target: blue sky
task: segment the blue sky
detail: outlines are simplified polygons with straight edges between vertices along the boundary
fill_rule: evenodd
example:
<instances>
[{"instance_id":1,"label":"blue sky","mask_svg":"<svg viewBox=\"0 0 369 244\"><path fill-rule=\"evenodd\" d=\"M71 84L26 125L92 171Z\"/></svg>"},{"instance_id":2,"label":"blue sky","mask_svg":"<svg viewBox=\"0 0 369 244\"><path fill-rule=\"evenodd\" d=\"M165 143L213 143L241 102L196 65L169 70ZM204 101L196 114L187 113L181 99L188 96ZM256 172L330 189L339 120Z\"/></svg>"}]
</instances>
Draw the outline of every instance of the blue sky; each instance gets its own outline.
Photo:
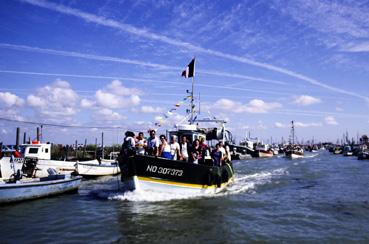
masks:
<instances>
[{"instance_id":1,"label":"blue sky","mask_svg":"<svg viewBox=\"0 0 369 244\"><path fill-rule=\"evenodd\" d=\"M167 111L186 96L186 89L191 89L191 80L179 76L191 59L196 56L196 94L201 93L201 117L214 116L228 120L228 127L238 139L242 139L249 130L253 136L266 140L288 138L290 121L295 120L297 139L336 140L347 130L351 137L369 132L369 1L280 1L274 0L252 1L67 1L5 0L0 3L0 117L16 120L92 127L88 128L44 128L44 139L58 143L69 143L87 138L90 143L101 134L100 126L111 127L118 126L122 129L104 129L107 143L120 143L124 129L145 130L153 127ZM34 126L12 122L1 121L0 140L10 144L14 142L15 127L19 126L33 138L35 134ZM161 131L185 119L187 106L183 105L165 120Z\"/></svg>"}]
</instances>

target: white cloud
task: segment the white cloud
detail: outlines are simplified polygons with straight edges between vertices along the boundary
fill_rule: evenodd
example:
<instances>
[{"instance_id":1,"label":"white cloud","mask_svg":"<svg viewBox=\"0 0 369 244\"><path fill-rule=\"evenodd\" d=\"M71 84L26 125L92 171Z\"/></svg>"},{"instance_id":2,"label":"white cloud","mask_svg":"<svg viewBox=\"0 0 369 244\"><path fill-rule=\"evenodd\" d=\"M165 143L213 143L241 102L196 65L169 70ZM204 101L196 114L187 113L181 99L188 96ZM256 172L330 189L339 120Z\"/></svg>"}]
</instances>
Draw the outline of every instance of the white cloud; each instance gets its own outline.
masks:
<instances>
[{"instance_id":1,"label":"white cloud","mask_svg":"<svg viewBox=\"0 0 369 244\"><path fill-rule=\"evenodd\" d=\"M9 92L0 92L0 106L9 108L14 107L19 107L23 105L24 104L24 100L16 95Z\"/></svg>"},{"instance_id":2,"label":"white cloud","mask_svg":"<svg viewBox=\"0 0 369 244\"><path fill-rule=\"evenodd\" d=\"M363 43L355 44L351 45L348 47L343 49L343 51L350 52L369 52L369 42L365 42Z\"/></svg>"},{"instance_id":3,"label":"white cloud","mask_svg":"<svg viewBox=\"0 0 369 244\"><path fill-rule=\"evenodd\" d=\"M126 119L126 118L127 117L123 116L117 112L115 112L112 110L107 108L103 108L95 111L95 116L99 119L97 120L114 121Z\"/></svg>"},{"instance_id":4,"label":"white cloud","mask_svg":"<svg viewBox=\"0 0 369 244\"><path fill-rule=\"evenodd\" d=\"M67 81L57 80L51 84L38 89L36 93L28 95L27 100L28 105L32 107L39 113L43 116L46 116L50 118L60 118L69 119L73 116L78 112L79 97L77 93L72 89Z\"/></svg>"},{"instance_id":5,"label":"white cloud","mask_svg":"<svg viewBox=\"0 0 369 244\"><path fill-rule=\"evenodd\" d=\"M159 107L146 106L142 106L140 111L143 113L159 113L163 111L163 109Z\"/></svg>"},{"instance_id":6,"label":"white cloud","mask_svg":"<svg viewBox=\"0 0 369 244\"><path fill-rule=\"evenodd\" d=\"M139 90L134 88L127 88L123 86L121 81L117 80L113 80L107 87L108 90L113 91L118 95L139 95L143 93Z\"/></svg>"},{"instance_id":7,"label":"white cloud","mask_svg":"<svg viewBox=\"0 0 369 244\"><path fill-rule=\"evenodd\" d=\"M307 95L302 95L298 97L294 100L294 103L304 106L306 106L319 103L322 101L318 98L317 98Z\"/></svg>"},{"instance_id":8,"label":"white cloud","mask_svg":"<svg viewBox=\"0 0 369 244\"><path fill-rule=\"evenodd\" d=\"M294 123L295 127L307 128L308 127L321 127L322 125L322 123L318 122L320 123L311 122L313 123L294 122L296 123Z\"/></svg>"},{"instance_id":9,"label":"white cloud","mask_svg":"<svg viewBox=\"0 0 369 244\"><path fill-rule=\"evenodd\" d=\"M288 69L270 64L253 60L243 56L239 56L203 47L158 33L152 32L143 28L138 28L132 25L121 23L115 20L96 15L66 6L44 1L27 0L28 3L37 6L82 19L89 23L93 23L122 31L138 37L160 42L199 53L203 53L222 58L246 64L287 75L326 89L332 91L339 93L344 94L363 99L368 103L369 97L364 96L357 93L338 88L335 86L331 86L320 81ZM287 9L287 13L301 23L306 24L310 23L310 27L316 28L321 31L335 32L339 34L349 33L356 37L362 37L367 35L367 28L357 28L356 21L353 21L343 15L341 9L349 12L352 18L356 14L366 17L365 12L359 8L355 8L355 11L349 11L353 8L339 5L332 5L334 8L326 4L321 3L318 1L310 3L305 1L296 3L297 8L301 11L293 11L296 9ZM324 21L320 16L327 16L328 21ZM364 18L360 17L361 22L367 21ZM312 13L306 19L306 13ZM9 47L9 43L4 45Z\"/></svg>"},{"instance_id":10,"label":"white cloud","mask_svg":"<svg viewBox=\"0 0 369 244\"><path fill-rule=\"evenodd\" d=\"M284 124L279 122L275 122L274 125L276 128L285 128L288 126Z\"/></svg>"},{"instance_id":11,"label":"white cloud","mask_svg":"<svg viewBox=\"0 0 369 244\"><path fill-rule=\"evenodd\" d=\"M215 102L214 106L211 107L214 108L223 110L227 110L231 112L240 113L266 113L270 111L271 110L282 107L281 103L273 102L269 103L265 102L262 100L258 99L254 99L245 104L228 99L222 98Z\"/></svg>"},{"instance_id":12,"label":"white cloud","mask_svg":"<svg viewBox=\"0 0 369 244\"><path fill-rule=\"evenodd\" d=\"M29 106L36 107L41 107L45 105L46 101L40 97L35 96L31 94L27 98L27 102Z\"/></svg>"},{"instance_id":13,"label":"white cloud","mask_svg":"<svg viewBox=\"0 0 369 244\"><path fill-rule=\"evenodd\" d=\"M318 122L304 123L306 122L294 122L295 127L305 128L312 127L321 127L322 125L322 123ZM290 124L286 124L279 122L275 122L274 125L277 128L289 128L290 126Z\"/></svg>"},{"instance_id":14,"label":"white cloud","mask_svg":"<svg viewBox=\"0 0 369 244\"><path fill-rule=\"evenodd\" d=\"M340 107L336 107L336 109L335 107L336 111L340 112L344 111L344 109Z\"/></svg>"},{"instance_id":15,"label":"white cloud","mask_svg":"<svg viewBox=\"0 0 369 244\"><path fill-rule=\"evenodd\" d=\"M326 118L325 116L325 120L324 118L326 124L329 125L338 125L338 123L335 118L336 117L331 116L327 116Z\"/></svg>"},{"instance_id":16,"label":"white cloud","mask_svg":"<svg viewBox=\"0 0 369 244\"><path fill-rule=\"evenodd\" d=\"M141 100L139 96L141 93L141 91L137 89L124 87L121 81L117 80L113 80L106 88L98 90L95 95L96 101L97 104L102 107L111 109L122 108L139 105Z\"/></svg>"},{"instance_id":17,"label":"white cloud","mask_svg":"<svg viewBox=\"0 0 369 244\"><path fill-rule=\"evenodd\" d=\"M83 98L85 99L82 99L80 103L81 105L81 107L86 108L90 108L94 106L95 104L95 102L91 100L87 99Z\"/></svg>"}]
</instances>

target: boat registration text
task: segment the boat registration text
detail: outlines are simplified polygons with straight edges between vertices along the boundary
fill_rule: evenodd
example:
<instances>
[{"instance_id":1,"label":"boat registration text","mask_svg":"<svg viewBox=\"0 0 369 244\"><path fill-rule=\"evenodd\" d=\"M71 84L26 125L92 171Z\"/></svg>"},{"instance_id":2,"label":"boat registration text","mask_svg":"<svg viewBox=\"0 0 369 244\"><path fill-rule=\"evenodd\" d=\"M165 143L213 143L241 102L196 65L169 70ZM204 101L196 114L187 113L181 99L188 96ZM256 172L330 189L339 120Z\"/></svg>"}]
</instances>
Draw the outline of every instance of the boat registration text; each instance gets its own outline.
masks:
<instances>
[{"instance_id":1,"label":"boat registration text","mask_svg":"<svg viewBox=\"0 0 369 244\"><path fill-rule=\"evenodd\" d=\"M170 168L160 167L149 165L148 166L146 170L146 171L154 173L162 174L166 175L181 176L182 176L183 172L183 170L181 170Z\"/></svg>"}]
</instances>

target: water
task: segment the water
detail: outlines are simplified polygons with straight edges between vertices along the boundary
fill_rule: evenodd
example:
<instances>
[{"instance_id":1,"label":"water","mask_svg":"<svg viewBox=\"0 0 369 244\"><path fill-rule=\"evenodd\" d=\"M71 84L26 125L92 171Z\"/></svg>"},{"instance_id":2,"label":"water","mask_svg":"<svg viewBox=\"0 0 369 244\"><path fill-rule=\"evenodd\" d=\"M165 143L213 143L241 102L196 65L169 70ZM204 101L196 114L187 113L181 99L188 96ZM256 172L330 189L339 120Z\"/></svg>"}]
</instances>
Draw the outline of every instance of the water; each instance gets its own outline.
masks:
<instances>
[{"instance_id":1,"label":"water","mask_svg":"<svg viewBox=\"0 0 369 244\"><path fill-rule=\"evenodd\" d=\"M0 234L2 243L36 243L51 242L55 243L80 242L108 243L159 242L193 243L212 242L222 243L227 242L251 242L255 241L270 242L369 242L369 161L360 161L353 157L336 156L323 151L316 154L308 154L306 158L301 160L289 160L282 157L275 157L271 159L254 159L246 161L234 161L237 177L235 183L224 192L216 196L163 195L149 192L127 193L116 192L119 182L116 177L106 177L84 181L78 194L70 194L0 207Z\"/></svg>"}]
</instances>

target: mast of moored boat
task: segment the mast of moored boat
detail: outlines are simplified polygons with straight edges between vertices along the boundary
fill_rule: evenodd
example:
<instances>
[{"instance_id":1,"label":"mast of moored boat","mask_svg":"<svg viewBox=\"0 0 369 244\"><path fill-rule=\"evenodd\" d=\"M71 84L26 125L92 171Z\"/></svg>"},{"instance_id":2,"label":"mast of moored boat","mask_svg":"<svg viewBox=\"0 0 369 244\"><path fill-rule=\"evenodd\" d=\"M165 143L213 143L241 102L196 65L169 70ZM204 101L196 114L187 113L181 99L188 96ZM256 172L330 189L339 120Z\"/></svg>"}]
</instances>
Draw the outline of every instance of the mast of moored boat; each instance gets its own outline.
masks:
<instances>
[{"instance_id":1,"label":"mast of moored boat","mask_svg":"<svg viewBox=\"0 0 369 244\"><path fill-rule=\"evenodd\" d=\"M295 137L294 126L294 122L292 119L291 124L291 132L292 140L291 141L293 146L295 143Z\"/></svg>"}]
</instances>

